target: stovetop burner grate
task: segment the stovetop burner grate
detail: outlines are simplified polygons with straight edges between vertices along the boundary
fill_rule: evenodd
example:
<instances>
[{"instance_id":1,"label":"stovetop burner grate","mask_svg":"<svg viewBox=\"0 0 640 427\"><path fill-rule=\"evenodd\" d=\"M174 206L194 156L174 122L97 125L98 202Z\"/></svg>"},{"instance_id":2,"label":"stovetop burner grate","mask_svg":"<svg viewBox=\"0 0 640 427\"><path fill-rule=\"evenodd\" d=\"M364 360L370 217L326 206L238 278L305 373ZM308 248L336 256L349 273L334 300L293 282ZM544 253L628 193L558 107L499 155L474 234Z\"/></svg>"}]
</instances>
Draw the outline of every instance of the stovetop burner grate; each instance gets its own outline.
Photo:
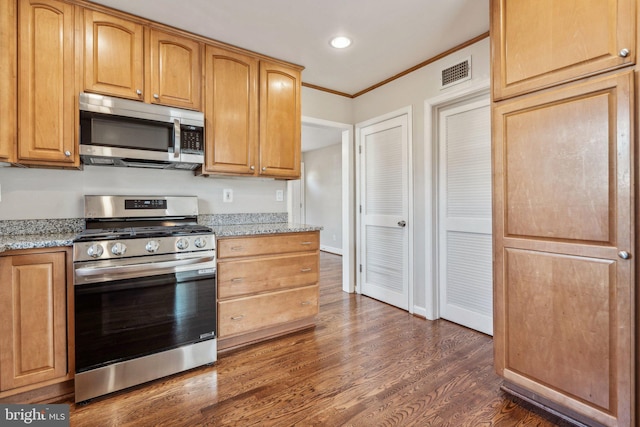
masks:
<instances>
[{"instance_id":1,"label":"stovetop burner grate","mask_svg":"<svg viewBox=\"0 0 640 427\"><path fill-rule=\"evenodd\" d=\"M144 238L176 236L200 234L207 234L212 232L211 228L196 224L188 224L184 225L164 226L148 226L136 227L114 228L105 228L87 229L76 237L74 241L78 242L87 241L112 240L121 239Z\"/></svg>"}]
</instances>

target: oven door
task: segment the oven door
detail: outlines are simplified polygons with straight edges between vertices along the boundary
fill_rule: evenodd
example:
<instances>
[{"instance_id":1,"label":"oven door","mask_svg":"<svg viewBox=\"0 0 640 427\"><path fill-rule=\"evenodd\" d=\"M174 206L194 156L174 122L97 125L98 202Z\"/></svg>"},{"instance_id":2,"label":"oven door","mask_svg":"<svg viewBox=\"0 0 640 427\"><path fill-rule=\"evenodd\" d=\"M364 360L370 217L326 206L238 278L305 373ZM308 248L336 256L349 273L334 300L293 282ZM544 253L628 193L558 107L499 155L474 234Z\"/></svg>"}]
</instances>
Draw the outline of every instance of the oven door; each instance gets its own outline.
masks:
<instances>
[{"instance_id":1,"label":"oven door","mask_svg":"<svg viewBox=\"0 0 640 427\"><path fill-rule=\"evenodd\" d=\"M119 269L113 264L101 271L100 266L76 268L76 278L83 277L85 284L75 284L75 340L77 373L198 342L216 338L216 286L215 259L204 262L192 262L191 266L175 268L176 261L125 265L122 274L108 273ZM93 278L102 278L97 282L91 283Z\"/></svg>"}]
</instances>

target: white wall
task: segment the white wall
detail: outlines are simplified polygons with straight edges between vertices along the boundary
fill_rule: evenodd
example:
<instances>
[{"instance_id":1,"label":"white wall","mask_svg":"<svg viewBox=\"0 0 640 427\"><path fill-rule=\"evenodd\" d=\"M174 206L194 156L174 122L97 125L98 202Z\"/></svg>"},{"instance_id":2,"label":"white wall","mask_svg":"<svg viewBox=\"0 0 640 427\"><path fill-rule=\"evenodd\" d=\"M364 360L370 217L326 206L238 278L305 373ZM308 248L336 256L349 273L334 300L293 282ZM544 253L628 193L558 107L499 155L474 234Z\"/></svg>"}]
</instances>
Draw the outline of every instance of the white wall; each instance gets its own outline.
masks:
<instances>
[{"instance_id":1,"label":"white wall","mask_svg":"<svg viewBox=\"0 0 640 427\"><path fill-rule=\"evenodd\" d=\"M413 225L414 247L414 304L416 313L424 315L425 283L427 279L425 271L425 245L432 245L432 242L425 242L425 229L433 224L426 224L425 207L425 187L433 185L432 176L425 176L426 165L424 164L425 150L432 147L425 147L424 122L424 101L449 91L456 91L465 86L476 85L477 81L489 79L490 73L490 60L489 37L413 72L405 76L354 99L353 114L354 123L359 123L411 105L413 113L412 123L413 129L414 212ZM439 89L441 69L460 62L471 55L472 59L472 80L455 85L443 90Z\"/></svg>"},{"instance_id":2,"label":"white wall","mask_svg":"<svg viewBox=\"0 0 640 427\"><path fill-rule=\"evenodd\" d=\"M354 123L353 118L353 99L305 87L302 87L301 97L302 107L302 116L342 123Z\"/></svg>"},{"instance_id":3,"label":"white wall","mask_svg":"<svg viewBox=\"0 0 640 427\"><path fill-rule=\"evenodd\" d=\"M283 202L276 202L276 190L286 190L286 181L261 178L223 178L194 176L193 172L189 171L143 169L88 166L82 171L32 168L0 168L0 220L20 219L71 218L83 218L83 195L89 194L158 195L194 195L199 197L199 213L204 214L235 213L263 213L286 212L286 196ZM233 189L233 203L222 203L222 189Z\"/></svg>"},{"instance_id":4,"label":"white wall","mask_svg":"<svg viewBox=\"0 0 640 427\"><path fill-rule=\"evenodd\" d=\"M320 233L320 239L321 249L337 253L342 253L342 158L341 153L342 147L338 140L338 143L327 147L302 153L305 164L305 192L306 222L315 225L322 225L323 229Z\"/></svg>"}]
</instances>

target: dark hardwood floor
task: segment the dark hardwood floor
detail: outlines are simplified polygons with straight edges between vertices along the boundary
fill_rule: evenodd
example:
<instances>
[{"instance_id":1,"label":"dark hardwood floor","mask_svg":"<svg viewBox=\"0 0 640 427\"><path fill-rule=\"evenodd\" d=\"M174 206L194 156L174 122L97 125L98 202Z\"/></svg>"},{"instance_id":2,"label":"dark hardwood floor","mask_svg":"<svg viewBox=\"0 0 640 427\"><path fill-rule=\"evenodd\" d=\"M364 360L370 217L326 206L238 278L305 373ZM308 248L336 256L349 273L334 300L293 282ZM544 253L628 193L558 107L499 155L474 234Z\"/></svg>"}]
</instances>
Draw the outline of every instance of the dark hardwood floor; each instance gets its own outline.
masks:
<instances>
[{"instance_id":1,"label":"dark hardwood floor","mask_svg":"<svg viewBox=\"0 0 640 427\"><path fill-rule=\"evenodd\" d=\"M347 294L341 291L341 257L329 254L321 253L320 311L315 328L221 355L215 365L190 371L93 401L83 406L71 405L71 426L368 426L569 426L543 413L532 412L524 403L518 403L499 390L500 380L492 368L492 338L446 321L428 321L364 296Z\"/></svg>"}]
</instances>

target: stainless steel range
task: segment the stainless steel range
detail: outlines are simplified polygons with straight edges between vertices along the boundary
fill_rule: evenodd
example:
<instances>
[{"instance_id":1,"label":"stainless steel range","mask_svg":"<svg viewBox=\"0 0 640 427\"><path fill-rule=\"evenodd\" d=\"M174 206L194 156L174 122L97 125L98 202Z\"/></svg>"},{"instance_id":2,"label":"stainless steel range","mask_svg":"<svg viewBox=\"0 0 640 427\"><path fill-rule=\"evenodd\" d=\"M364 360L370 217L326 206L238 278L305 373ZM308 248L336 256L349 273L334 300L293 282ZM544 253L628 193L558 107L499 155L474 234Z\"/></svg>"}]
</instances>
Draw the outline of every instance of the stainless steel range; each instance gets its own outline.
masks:
<instances>
[{"instance_id":1,"label":"stainless steel range","mask_svg":"<svg viewBox=\"0 0 640 427\"><path fill-rule=\"evenodd\" d=\"M79 402L216 361L216 264L215 237L210 228L197 224L197 198L189 196L85 196L86 230L74 240L75 347L76 360L75 401Z\"/></svg>"}]
</instances>

